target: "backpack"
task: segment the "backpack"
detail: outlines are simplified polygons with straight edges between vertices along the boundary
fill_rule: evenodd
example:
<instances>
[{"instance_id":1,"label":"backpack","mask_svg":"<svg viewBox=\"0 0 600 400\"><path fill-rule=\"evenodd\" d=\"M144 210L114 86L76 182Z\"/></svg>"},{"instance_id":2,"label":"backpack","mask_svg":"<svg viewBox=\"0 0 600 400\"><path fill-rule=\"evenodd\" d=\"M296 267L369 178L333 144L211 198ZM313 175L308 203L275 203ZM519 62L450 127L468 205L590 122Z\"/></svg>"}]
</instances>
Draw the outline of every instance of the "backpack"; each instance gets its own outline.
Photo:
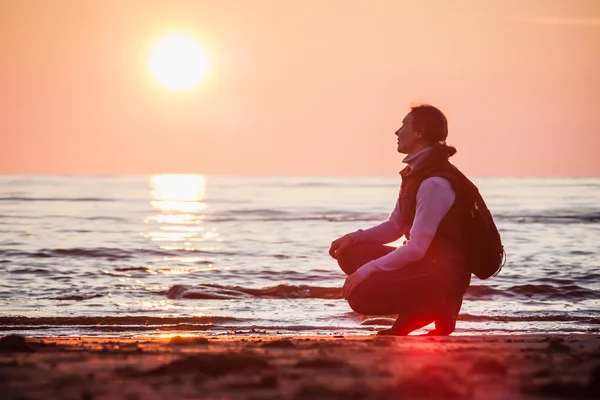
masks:
<instances>
[{"instance_id":1,"label":"backpack","mask_svg":"<svg viewBox=\"0 0 600 400\"><path fill-rule=\"evenodd\" d=\"M499 232L494 222L493 217L478 189L467 177L454 167L458 192L457 198L460 202L461 212L464 219L468 244L467 255L467 262L472 273L482 280L498 275L505 262L505 253Z\"/></svg>"}]
</instances>

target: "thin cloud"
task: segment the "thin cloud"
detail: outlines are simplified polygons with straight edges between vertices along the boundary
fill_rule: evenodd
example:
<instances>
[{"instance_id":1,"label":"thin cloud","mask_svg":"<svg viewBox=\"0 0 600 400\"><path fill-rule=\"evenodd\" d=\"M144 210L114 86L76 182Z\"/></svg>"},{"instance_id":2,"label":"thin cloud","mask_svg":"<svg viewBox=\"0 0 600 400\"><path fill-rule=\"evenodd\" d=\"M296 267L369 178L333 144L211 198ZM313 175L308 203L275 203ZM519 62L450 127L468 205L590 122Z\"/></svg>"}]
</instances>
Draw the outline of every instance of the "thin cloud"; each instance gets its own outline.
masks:
<instances>
[{"instance_id":1,"label":"thin cloud","mask_svg":"<svg viewBox=\"0 0 600 400\"><path fill-rule=\"evenodd\" d=\"M552 17L545 17L521 17L516 19L521 22L533 24L552 25L560 25L583 26L596 26L600 25L600 18L574 18Z\"/></svg>"}]
</instances>

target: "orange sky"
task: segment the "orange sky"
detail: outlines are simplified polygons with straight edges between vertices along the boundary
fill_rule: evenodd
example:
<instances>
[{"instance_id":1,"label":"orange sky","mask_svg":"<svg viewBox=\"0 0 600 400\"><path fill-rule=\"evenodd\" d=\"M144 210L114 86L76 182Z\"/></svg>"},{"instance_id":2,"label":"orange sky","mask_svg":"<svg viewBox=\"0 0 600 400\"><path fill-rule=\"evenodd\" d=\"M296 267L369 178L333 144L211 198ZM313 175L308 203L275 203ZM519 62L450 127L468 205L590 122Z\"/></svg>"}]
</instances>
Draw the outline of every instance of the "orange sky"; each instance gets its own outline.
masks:
<instances>
[{"instance_id":1,"label":"orange sky","mask_svg":"<svg viewBox=\"0 0 600 400\"><path fill-rule=\"evenodd\" d=\"M422 101L438 106L448 115L450 130L448 142L459 149L453 161L469 175L520 176L600 176L600 0L415 1L283 0L156 1L0 0L0 173L138 174L155 173L182 173L256 175L396 175L401 166L394 133L411 103ZM158 38L173 31L191 34L206 48L210 61L207 79L191 92L173 92L160 87L150 76L147 60L149 49Z\"/></svg>"}]
</instances>

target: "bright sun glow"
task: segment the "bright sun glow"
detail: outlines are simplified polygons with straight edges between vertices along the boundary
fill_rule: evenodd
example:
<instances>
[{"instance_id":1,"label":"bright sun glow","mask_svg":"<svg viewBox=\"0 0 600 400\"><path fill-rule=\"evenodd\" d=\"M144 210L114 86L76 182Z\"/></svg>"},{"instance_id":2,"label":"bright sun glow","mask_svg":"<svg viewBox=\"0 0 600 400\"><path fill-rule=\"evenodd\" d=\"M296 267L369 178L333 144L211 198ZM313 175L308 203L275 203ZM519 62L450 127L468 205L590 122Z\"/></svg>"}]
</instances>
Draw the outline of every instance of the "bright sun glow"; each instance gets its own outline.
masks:
<instances>
[{"instance_id":1,"label":"bright sun glow","mask_svg":"<svg viewBox=\"0 0 600 400\"><path fill-rule=\"evenodd\" d=\"M149 63L150 69L155 79L163 86L175 90L188 90L198 85L204 78L207 72L207 57L205 52L201 46L191 37L183 35L170 35L164 37L157 42L153 48L150 56Z\"/></svg>"},{"instance_id":2,"label":"bright sun glow","mask_svg":"<svg viewBox=\"0 0 600 400\"><path fill-rule=\"evenodd\" d=\"M155 175L151 177L152 194L153 200L151 204L156 208L164 212L170 213L174 212L187 213L195 213L204 209L208 206L202 201L205 197L206 183L205 177L201 175L183 174L166 174L162 175Z\"/></svg>"}]
</instances>

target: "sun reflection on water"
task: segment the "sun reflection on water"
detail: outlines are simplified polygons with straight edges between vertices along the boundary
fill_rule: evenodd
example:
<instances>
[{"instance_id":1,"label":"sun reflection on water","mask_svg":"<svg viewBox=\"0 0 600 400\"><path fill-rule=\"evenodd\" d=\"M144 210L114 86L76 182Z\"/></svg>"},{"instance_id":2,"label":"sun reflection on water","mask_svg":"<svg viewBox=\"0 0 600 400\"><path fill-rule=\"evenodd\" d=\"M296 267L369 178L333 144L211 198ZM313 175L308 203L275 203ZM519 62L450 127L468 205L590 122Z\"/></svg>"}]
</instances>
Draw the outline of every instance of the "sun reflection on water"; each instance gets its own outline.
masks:
<instances>
[{"instance_id":1,"label":"sun reflection on water","mask_svg":"<svg viewBox=\"0 0 600 400\"><path fill-rule=\"evenodd\" d=\"M157 291L166 291L178 275L190 275L218 270L214 264L215 258L209 253L215 249L215 244L220 241L219 232L214 228L206 225L208 204L206 202L207 179L201 175L168 175L153 175L149 180L151 213L144 220L148 228L141 236L154 243L161 249L170 253L163 254L160 261L144 271L156 276L164 276L165 286L146 286L144 290ZM172 299L164 298L160 300L145 300L138 303L139 307L145 310L159 311L167 314L184 312L196 316L206 314L203 309L175 304ZM123 278L130 281L134 276Z\"/></svg>"},{"instance_id":2,"label":"sun reflection on water","mask_svg":"<svg viewBox=\"0 0 600 400\"><path fill-rule=\"evenodd\" d=\"M203 175L166 174L164 175L155 175L151 177L152 197L152 206L164 212L194 213L207 208L206 204L201 201L205 198L206 190L206 179Z\"/></svg>"},{"instance_id":3,"label":"sun reflection on water","mask_svg":"<svg viewBox=\"0 0 600 400\"><path fill-rule=\"evenodd\" d=\"M204 226L200 226L207 217L201 213L209 207L204 201L206 194L206 179L203 175L183 174L165 174L152 176L150 181L151 191L151 207L159 213L146 218L146 222L158 224L159 228L145 234L150 240L162 243L161 248L171 250L175 249L196 250L192 243L203 242L215 238L219 234L213 229L206 231Z\"/></svg>"}]
</instances>

